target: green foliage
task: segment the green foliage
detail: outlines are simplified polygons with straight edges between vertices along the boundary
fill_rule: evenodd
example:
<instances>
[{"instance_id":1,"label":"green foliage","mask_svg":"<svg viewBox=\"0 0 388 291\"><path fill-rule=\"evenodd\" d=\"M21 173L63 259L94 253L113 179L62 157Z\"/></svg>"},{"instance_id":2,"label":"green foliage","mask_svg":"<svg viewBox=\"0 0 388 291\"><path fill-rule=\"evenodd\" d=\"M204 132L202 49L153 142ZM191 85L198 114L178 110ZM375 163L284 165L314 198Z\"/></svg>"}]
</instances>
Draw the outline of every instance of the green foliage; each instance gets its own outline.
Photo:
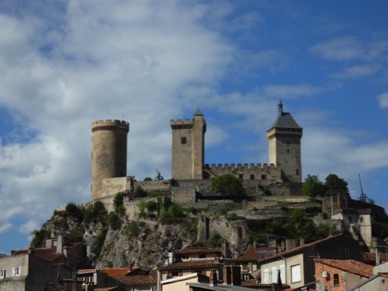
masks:
<instances>
[{"instance_id":1,"label":"green foliage","mask_svg":"<svg viewBox=\"0 0 388 291\"><path fill-rule=\"evenodd\" d=\"M147 191L146 191L140 186L136 186L134 190L133 195L136 198L147 197Z\"/></svg>"},{"instance_id":2,"label":"green foliage","mask_svg":"<svg viewBox=\"0 0 388 291\"><path fill-rule=\"evenodd\" d=\"M98 201L84 209L84 222L87 223L91 222L92 221L96 222L98 221L102 223L104 223L106 219L107 213L107 212L104 205L101 201Z\"/></svg>"},{"instance_id":3,"label":"green foliage","mask_svg":"<svg viewBox=\"0 0 388 291\"><path fill-rule=\"evenodd\" d=\"M212 232L208 240L208 244L209 246L214 248L215 247L221 247L222 243L222 238L220 234L215 232Z\"/></svg>"},{"instance_id":4,"label":"green foliage","mask_svg":"<svg viewBox=\"0 0 388 291\"><path fill-rule=\"evenodd\" d=\"M128 225L128 230L131 236L136 237L140 235L141 231L139 224L135 221L131 221Z\"/></svg>"},{"instance_id":5,"label":"green foliage","mask_svg":"<svg viewBox=\"0 0 388 291\"><path fill-rule=\"evenodd\" d=\"M238 178L231 174L226 174L218 177L212 180L212 190L218 192L220 192L226 195L232 196L234 197L245 196L246 193L244 188L242 184L242 180Z\"/></svg>"},{"instance_id":6,"label":"green foliage","mask_svg":"<svg viewBox=\"0 0 388 291\"><path fill-rule=\"evenodd\" d=\"M98 258L100 254L105 241L106 236L108 231L108 228L107 227L103 227L97 235L93 250L94 254L94 259L96 259Z\"/></svg>"},{"instance_id":7,"label":"green foliage","mask_svg":"<svg viewBox=\"0 0 388 291\"><path fill-rule=\"evenodd\" d=\"M120 218L116 212L110 212L108 216L108 225L112 228L110 229L116 230L120 229L122 223Z\"/></svg>"},{"instance_id":8,"label":"green foliage","mask_svg":"<svg viewBox=\"0 0 388 291\"><path fill-rule=\"evenodd\" d=\"M125 213L124 199L125 193L123 192L119 192L114 198L114 206L115 212L119 215L124 215Z\"/></svg>"},{"instance_id":9,"label":"green foliage","mask_svg":"<svg viewBox=\"0 0 388 291\"><path fill-rule=\"evenodd\" d=\"M32 233L34 236L34 237L31 242L30 245L31 248L38 248L43 247L44 244L46 239L50 237L50 232L45 230L46 229L42 229L40 230L36 230Z\"/></svg>"},{"instance_id":10,"label":"green foliage","mask_svg":"<svg viewBox=\"0 0 388 291\"><path fill-rule=\"evenodd\" d=\"M335 174L329 174L326 178L325 187L326 185L326 191L325 195L327 196L342 195L349 195L348 184L344 179L340 178Z\"/></svg>"},{"instance_id":11,"label":"green foliage","mask_svg":"<svg viewBox=\"0 0 388 291\"><path fill-rule=\"evenodd\" d=\"M84 215L82 210L75 204L71 202L72 203L68 203L65 209L68 214L72 217L77 219L77 220L81 222L84 219Z\"/></svg>"},{"instance_id":12,"label":"green foliage","mask_svg":"<svg viewBox=\"0 0 388 291\"><path fill-rule=\"evenodd\" d=\"M245 217L238 216L236 213L229 213L227 214L226 214L225 218L229 221L241 220L245 220Z\"/></svg>"},{"instance_id":13,"label":"green foliage","mask_svg":"<svg viewBox=\"0 0 388 291\"><path fill-rule=\"evenodd\" d=\"M150 177L145 177L143 181L152 181L152 178Z\"/></svg>"},{"instance_id":14,"label":"green foliage","mask_svg":"<svg viewBox=\"0 0 388 291\"><path fill-rule=\"evenodd\" d=\"M295 209L290 211L288 216L284 218L277 218L265 220L247 220L247 223L249 231L250 239L254 240L260 243L265 243L270 238L276 237L280 239L293 238L295 239L304 238L306 243L321 239L326 237L330 234L333 234L337 231L332 229L327 225L315 225L313 221L306 212L304 209Z\"/></svg>"},{"instance_id":15,"label":"green foliage","mask_svg":"<svg viewBox=\"0 0 388 291\"><path fill-rule=\"evenodd\" d=\"M181 207L177 205L173 204L166 208L162 208L160 212L160 222L165 223L180 223L185 222L181 219L186 216L185 215L182 207Z\"/></svg>"},{"instance_id":16,"label":"green foliage","mask_svg":"<svg viewBox=\"0 0 388 291\"><path fill-rule=\"evenodd\" d=\"M317 175L307 175L307 176L304 183L303 182L302 190L304 194L305 195L314 198L318 196L324 196L325 191L325 187L321 181L319 179Z\"/></svg>"}]
</instances>

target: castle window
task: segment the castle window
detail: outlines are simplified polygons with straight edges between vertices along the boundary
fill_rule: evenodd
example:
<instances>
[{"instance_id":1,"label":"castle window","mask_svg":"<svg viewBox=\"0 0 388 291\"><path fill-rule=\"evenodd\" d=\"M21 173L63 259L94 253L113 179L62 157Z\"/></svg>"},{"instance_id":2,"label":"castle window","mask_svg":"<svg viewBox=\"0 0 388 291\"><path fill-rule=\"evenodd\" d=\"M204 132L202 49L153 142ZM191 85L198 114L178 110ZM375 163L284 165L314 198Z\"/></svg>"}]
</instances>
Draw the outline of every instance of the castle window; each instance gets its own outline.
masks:
<instances>
[{"instance_id":1,"label":"castle window","mask_svg":"<svg viewBox=\"0 0 388 291\"><path fill-rule=\"evenodd\" d=\"M186 144L187 142L187 138L185 137L181 137L181 144Z\"/></svg>"},{"instance_id":2,"label":"castle window","mask_svg":"<svg viewBox=\"0 0 388 291\"><path fill-rule=\"evenodd\" d=\"M266 179L266 175L261 175L261 179L264 180Z\"/></svg>"},{"instance_id":3,"label":"castle window","mask_svg":"<svg viewBox=\"0 0 388 291\"><path fill-rule=\"evenodd\" d=\"M253 180L254 180L255 176L254 175L250 175L250 179Z\"/></svg>"},{"instance_id":4,"label":"castle window","mask_svg":"<svg viewBox=\"0 0 388 291\"><path fill-rule=\"evenodd\" d=\"M296 169L296 175L299 175L299 169Z\"/></svg>"},{"instance_id":5,"label":"castle window","mask_svg":"<svg viewBox=\"0 0 388 291\"><path fill-rule=\"evenodd\" d=\"M239 174L239 179L243 179L243 174Z\"/></svg>"}]
</instances>

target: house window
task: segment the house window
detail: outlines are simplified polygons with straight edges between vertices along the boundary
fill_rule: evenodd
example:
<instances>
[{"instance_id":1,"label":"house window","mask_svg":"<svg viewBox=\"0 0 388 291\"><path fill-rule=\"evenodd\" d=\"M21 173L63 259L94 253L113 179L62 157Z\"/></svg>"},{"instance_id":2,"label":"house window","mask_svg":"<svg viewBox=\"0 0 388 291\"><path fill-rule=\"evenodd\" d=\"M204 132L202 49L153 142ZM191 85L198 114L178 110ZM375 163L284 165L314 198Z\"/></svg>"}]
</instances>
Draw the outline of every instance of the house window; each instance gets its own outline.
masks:
<instances>
[{"instance_id":1,"label":"house window","mask_svg":"<svg viewBox=\"0 0 388 291\"><path fill-rule=\"evenodd\" d=\"M339 275L338 274L334 274L333 277L334 285L339 285Z\"/></svg>"},{"instance_id":2,"label":"house window","mask_svg":"<svg viewBox=\"0 0 388 291\"><path fill-rule=\"evenodd\" d=\"M269 269L264 269L264 277L263 284L267 284L271 283L269 281Z\"/></svg>"},{"instance_id":3,"label":"house window","mask_svg":"<svg viewBox=\"0 0 388 291\"><path fill-rule=\"evenodd\" d=\"M254 175L250 175L250 179L253 180L254 180L255 176Z\"/></svg>"},{"instance_id":4,"label":"house window","mask_svg":"<svg viewBox=\"0 0 388 291\"><path fill-rule=\"evenodd\" d=\"M272 283L276 283L277 281L277 269L276 267L272 267Z\"/></svg>"},{"instance_id":5,"label":"house window","mask_svg":"<svg viewBox=\"0 0 388 291\"><path fill-rule=\"evenodd\" d=\"M206 254L199 254L199 258L206 258Z\"/></svg>"},{"instance_id":6,"label":"house window","mask_svg":"<svg viewBox=\"0 0 388 291\"><path fill-rule=\"evenodd\" d=\"M181 144L186 144L187 142L187 138L185 137L181 137Z\"/></svg>"},{"instance_id":7,"label":"house window","mask_svg":"<svg viewBox=\"0 0 388 291\"><path fill-rule=\"evenodd\" d=\"M293 283L300 282L301 280L301 269L300 265L293 265L295 266L291 266L291 283Z\"/></svg>"},{"instance_id":8,"label":"house window","mask_svg":"<svg viewBox=\"0 0 388 291\"><path fill-rule=\"evenodd\" d=\"M13 268L13 276L20 276L21 274L21 267L20 266L18 267Z\"/></svg>"},{"instance_id":9,"label":"house window","mask_svg":"<svg viewBox=\"0 0 388 291\"><path fill-rule=\"evenodd\" d=\"M0 279L7 277L5 276L6 272L6 270L2 269L0 269Z\"/></svg>"},{"instance_id":10,"label":"house window","mask_svg":"<svg viewBox=\"0 0 388 291\"><path fill-rule=\"evenodd\" d=\"M261 175L261 179L264 180L266 179L266 175Z\"/></svg>"}]
</instances>

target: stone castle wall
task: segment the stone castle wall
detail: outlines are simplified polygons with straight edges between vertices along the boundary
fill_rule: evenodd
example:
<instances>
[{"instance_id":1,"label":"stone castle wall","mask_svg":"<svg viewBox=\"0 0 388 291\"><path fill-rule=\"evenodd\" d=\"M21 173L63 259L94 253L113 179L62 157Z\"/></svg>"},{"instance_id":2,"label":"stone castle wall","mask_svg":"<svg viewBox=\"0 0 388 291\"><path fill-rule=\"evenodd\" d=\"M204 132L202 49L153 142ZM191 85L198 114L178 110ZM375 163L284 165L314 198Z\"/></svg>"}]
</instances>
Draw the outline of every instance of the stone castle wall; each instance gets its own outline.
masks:
<instances>
[{"instance_id":1,"label":"stone castle wall","mask_svg":"<svg viewBox=\"0 0 388 291\"><path fill-rule=\"evenodd\" d=\"M243 180L268 180L272 181L281 182L281 169L272 164L271 165L263 164L212 164L210 165L205 165L205 171L209 173L209 178L211 178L227 174L231 174L237 176Z\"/></svg>"}]
</instances>

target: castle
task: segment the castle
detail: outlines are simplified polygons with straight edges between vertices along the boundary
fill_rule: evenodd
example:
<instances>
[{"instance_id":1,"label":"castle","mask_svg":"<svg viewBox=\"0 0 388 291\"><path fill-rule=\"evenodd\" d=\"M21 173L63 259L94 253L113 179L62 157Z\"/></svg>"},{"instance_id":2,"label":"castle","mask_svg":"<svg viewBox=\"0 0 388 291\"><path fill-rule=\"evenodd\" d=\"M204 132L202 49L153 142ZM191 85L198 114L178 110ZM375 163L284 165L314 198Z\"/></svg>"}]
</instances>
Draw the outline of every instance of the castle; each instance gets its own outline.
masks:
<instances>
[{"instance_id":1,"label":"castle","mask_svg":"<svg viewBox=\"0 0 388 291\"><path fill-rule=\"evenodd\" d=\"M171 120L172 138L172 179L179 181L199 181L208 180L227 173L235 175L245 181L251 181L269 183L301 183L302 166L301 161L301 141L303 130L294 119L290 113L283 111L283 105L281 100L278 105L278 115L275 121L266 134L269 146L269 164L216 164L209 165L204 163L205 151L205 140L206 124L203 113L197 108L192 120ZM92 201L108 198L119 192L133 189L135 182L134 177L127 176L126 170L127 154L127 135L129 131L129 122L117 120L99 120L92 123L93 142L92 151ZM148 183L151 188L153 183ZM160 182L159 186L164 187ZM143 182L143 186L148 186Z\"/></svg>"}]
</instances>

